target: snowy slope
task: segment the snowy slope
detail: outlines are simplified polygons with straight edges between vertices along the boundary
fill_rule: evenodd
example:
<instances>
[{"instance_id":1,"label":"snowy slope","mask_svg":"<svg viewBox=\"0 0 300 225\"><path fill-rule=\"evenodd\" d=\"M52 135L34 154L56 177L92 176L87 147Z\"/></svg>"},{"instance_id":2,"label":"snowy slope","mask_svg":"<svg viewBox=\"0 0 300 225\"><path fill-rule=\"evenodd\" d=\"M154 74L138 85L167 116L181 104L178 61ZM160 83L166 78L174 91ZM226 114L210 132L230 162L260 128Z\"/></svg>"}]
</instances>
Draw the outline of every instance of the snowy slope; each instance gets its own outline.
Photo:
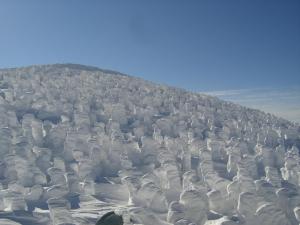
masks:
<instances>
[{"instance_id":1,"label":"snowy slope","mask_svg":"<svg viewBox=\"0 0 300 225\"><path fill-rule=\"evenodd\" d=\"M113 210L122 215L126 224L163 225L167 224L228 225L236 224L255 225L298 225L300 218L300 160L299 156L300 140L300 129L298 125L257 110L253 110L212 97L152 83L116 72L97 68L71 64L58 64L0 70L0 224L36 224L47 225L78 224L83 225L94 224L99 217L109 211Z\"/></svg>"}]
</instances>

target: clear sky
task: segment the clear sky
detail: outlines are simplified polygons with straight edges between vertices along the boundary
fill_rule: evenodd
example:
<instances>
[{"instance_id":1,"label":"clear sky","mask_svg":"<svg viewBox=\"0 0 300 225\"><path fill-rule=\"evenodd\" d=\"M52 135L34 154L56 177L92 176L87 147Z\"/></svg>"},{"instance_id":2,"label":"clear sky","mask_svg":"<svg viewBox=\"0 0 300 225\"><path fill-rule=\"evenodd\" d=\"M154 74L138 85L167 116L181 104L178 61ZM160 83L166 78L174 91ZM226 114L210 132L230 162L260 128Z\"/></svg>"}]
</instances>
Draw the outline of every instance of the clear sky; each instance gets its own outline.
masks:
<instances>
[{"instance_id":1,"label":"clear sky","mask_svg":"<svg viewBox=\"0 0 300 225\"><path fill-rule=\"evenodd\" d=\"M274 88L294 86L300 84L300 0L145 0L8 0L0 0L0 68L39 64L64 63L78 63L96 66L107 69L111 69L157 82L180 87L195 91L206 91L263 88Z\"/></svg>"}]
</instances>

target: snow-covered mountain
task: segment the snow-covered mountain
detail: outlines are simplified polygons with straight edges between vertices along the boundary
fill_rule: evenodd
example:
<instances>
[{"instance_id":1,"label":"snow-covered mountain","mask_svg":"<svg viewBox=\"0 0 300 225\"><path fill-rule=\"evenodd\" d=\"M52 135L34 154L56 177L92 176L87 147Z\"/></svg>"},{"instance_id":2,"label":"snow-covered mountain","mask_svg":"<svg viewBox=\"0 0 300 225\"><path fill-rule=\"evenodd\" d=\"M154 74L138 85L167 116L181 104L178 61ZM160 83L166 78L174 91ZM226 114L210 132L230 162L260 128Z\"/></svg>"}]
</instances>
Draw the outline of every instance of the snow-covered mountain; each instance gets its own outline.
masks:
<instances>
[{"instance_id":1,"label":"snow-covered mountain","mask_svg":"<svg viewBox=\"0 0 300 225\"><path fill-rule=\"evenodd\" d=\"M113 210L122 215L125 224L165 225L169 224L224 225L298 225L300 220L300 129L298 125L265 113L220 100L214 97L156 84L122 74L117 72L79 65L69 64L59 64L0 70L0 225L33 224L50 225L75 224L86 225L93 224L105 213Z\"/></svg>"}]
</instances>

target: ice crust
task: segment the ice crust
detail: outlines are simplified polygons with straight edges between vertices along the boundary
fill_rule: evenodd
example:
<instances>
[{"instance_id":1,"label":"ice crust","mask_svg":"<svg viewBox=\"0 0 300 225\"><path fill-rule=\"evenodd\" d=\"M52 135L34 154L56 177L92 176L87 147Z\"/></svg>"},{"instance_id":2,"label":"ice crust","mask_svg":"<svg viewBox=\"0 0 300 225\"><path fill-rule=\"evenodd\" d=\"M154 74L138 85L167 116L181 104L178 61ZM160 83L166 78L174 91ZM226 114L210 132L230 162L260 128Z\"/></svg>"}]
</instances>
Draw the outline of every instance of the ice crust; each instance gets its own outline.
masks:
<instances>
[{"instance_id":1,"label":"ice crust","mask_svg":"<svg viewBox=\"0 0 300 225\"><path fill-rule=\"evenodd\" d=\"M62 64L0 70L0 224L83 225L93 224L106 212L113 211L122 215L125 224L164 225L172 224L201 225L233 225L237 224L252 225L300 225L300 129L299 125L260 111L250 109L201 94L189 92L179 89L156 84L111 71L71 64Z\"/></svg>"}]
</instances>

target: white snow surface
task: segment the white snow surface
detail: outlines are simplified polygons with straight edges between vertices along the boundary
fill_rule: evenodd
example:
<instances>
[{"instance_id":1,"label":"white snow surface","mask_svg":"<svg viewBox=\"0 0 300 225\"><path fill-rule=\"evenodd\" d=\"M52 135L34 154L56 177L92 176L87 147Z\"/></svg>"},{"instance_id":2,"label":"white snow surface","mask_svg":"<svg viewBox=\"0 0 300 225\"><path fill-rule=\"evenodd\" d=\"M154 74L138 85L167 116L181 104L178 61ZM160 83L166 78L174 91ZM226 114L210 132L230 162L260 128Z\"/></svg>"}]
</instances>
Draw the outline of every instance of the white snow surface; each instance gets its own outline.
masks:
<instances>
[{"instance_id":1,"label":"white snow surface","mask_svg":"<svg viewBox=\"0 0 300 225\"><path fill-rule=\"evenodd\" d=\"M300 130L299 125L263 112L220 100L214 97L156 84L112 71L74 64L57 64L0 70L0 225L21 225L92 225L106 212L113 211L123 216L124 224L165 225L171 224L204 225L300 225Z\"/></svg>"}]
</instances>

